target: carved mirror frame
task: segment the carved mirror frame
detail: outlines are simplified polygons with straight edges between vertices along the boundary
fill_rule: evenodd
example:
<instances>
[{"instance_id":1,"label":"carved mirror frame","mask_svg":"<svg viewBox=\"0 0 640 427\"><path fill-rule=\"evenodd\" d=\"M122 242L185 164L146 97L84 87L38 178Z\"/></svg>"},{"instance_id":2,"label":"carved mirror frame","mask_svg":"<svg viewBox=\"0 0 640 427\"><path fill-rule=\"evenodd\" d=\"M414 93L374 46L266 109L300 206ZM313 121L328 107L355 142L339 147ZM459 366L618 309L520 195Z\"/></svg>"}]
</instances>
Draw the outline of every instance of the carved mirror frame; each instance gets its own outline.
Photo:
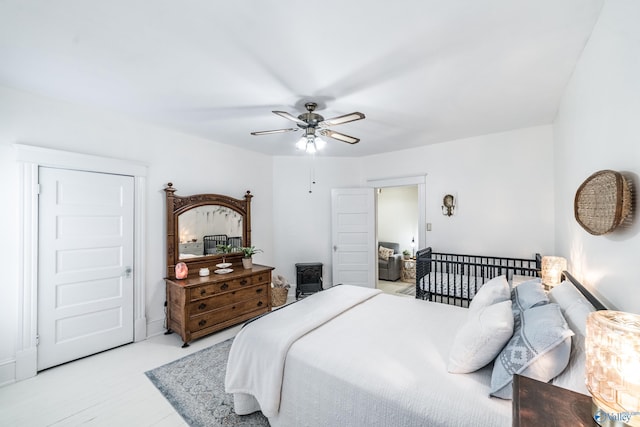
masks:
<instances>
[{"instance_id":1,"label":"carved mirror frame","mask_svg":"<svg viewBox=\"0 0 640 427\"><path fill-rule=\"evenodd\" d=\"M242 216L243 247L251 246L251 216L250 209L252 194L248 190L242 200L219 194L197 194L183 197L175 195L176 189L169 182L164 190L166 194L167 236L167 278L175 278L175 264L183 261L188 267L190 276L197 275L200 268L212 268L217 263L221 263L224 256L225 262L240 263L243 256L242 252L234 252L227 254L217 254L205 255L196 258L180 259L179 254L180 241L179 240L178 219L180 215L190 210L201 206L218 205L231 209Z\"/></svg>"}]
</instances>

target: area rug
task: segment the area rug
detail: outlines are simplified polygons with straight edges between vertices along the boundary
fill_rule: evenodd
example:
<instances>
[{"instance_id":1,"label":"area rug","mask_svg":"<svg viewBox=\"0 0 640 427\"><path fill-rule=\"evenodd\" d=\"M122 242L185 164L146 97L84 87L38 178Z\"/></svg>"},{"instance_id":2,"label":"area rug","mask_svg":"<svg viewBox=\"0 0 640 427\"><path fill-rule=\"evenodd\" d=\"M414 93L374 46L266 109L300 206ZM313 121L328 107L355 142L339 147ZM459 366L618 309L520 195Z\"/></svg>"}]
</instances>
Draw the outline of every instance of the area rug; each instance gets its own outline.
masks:
<instances>
[{"instance_id":1,"label":"area rug","mask_svg":"<svg viewBox=\"0 0 640 427\"><path fill-rule=\"evenodd\" d=\"M237 415L233 409L233 396L224 392L224 383L227 361L232 339L223 342L149 371L145 373L152 382L188 424L192 426L269 426L267 418L259 412L244 416Z\"/></svg>"},{"instance_id":2,"label":"area rug","mask_svg":"<svg viewBox=\"0 0 640 427\"><path fill-rule=\"evenodd\" d=\"M396 292L397 293L399 293L405 295L415 296L416 286L414 283L403 288Z\"/></svg>"}]
</instances>

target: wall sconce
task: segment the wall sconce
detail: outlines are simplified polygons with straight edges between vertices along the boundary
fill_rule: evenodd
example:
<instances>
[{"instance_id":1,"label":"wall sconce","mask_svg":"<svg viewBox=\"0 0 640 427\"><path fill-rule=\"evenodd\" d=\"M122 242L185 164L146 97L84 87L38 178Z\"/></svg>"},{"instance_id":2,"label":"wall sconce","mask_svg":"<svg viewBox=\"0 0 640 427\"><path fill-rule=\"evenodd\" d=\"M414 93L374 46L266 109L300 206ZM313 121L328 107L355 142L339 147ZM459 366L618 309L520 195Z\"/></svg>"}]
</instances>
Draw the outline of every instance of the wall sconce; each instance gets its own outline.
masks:
<instances>
[{"instance_id":1,"label":"wall sconce","mask_svg":"<svg viewBox=\"0 0 640 427\"><path fill-rule=\"evenodd\" d=\"M543 256L541 264L541 275L542 283L546 285L549 289L560 284L562 272L567 269L567 261L564 257L550 256Z\"/></svg>"},{"instance_id":2,"label":"wall sconce","mask_svg":"<svg viewBox=\"0 0 640 427\"><path fill-rule=\"evenodd\" d=\"M640 315L610 310L603 310L590 313L587 319L585 344L586 354L586 385L592 396L592 410L594 419L600 426L640 426Z\"/></svg>"},{"instance_id":3,"label":"wall sconce","mask_svg":"<svg viewBox=\"0 0 640 427\"><path fill-rule=\"evenodd\" d=\"M442 211L443 215L448 216L452 216L454 213L455 207L455 203L454 196L450 194L448 194L443 197L443 202Z\"/></svg>"}]
</instances>

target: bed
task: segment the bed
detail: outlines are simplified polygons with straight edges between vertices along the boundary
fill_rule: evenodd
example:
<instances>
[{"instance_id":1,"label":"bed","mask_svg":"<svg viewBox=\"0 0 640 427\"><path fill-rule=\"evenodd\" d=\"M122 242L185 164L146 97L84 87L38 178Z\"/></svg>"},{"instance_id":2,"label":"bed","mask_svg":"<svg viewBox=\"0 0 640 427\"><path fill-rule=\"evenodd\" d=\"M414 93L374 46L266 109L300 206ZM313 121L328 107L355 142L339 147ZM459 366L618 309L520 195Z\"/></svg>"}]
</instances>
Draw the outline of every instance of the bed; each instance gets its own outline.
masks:
<instances>
[{"instance_id":1,"label":"bed","mask_svg":"<svg viewBox=\"0 0 640 427\"><path fill-rule=\"evenodd\" d=\"M483 284L497 276L504 275L510 283L517 283L533 277L537 277L541 267L541 254L535 254L534 258L529 259L476 255L471 255L434 252L431 247L419 250L416 254L416 298L466 307Z\"/></svg>"},{"instance_id":2,"label":"bed","mask_svg":"<svg viewBox=\"0 0 640 427\"><path fill-rule=\"evenodd\" d=\"M450 353L457 334L468 323L472 309L417 299L405 298L381 293L377 290L344 285L339 285L282 308L249 323L238 333L231 348L225 381L227 392L234 394L234 410L241 415L261 410L268 418L271 426L326 426L330 425L405 426L465 426L472 422L476 426L511 426L511 401L488 396L492 392L494 369L491 364L469 373L457 374L448 372ZM576 373L581 368L580 349L571 349L571 359L566 363L571 375L563 373L565 383L575 383ZM586 323L586 313L597 308L589 303L586 311L578 310ZM573 292L587 292L581 287L573 288ZM573 306L573 295L566 307Z\"/></svg>"}]
</instances>

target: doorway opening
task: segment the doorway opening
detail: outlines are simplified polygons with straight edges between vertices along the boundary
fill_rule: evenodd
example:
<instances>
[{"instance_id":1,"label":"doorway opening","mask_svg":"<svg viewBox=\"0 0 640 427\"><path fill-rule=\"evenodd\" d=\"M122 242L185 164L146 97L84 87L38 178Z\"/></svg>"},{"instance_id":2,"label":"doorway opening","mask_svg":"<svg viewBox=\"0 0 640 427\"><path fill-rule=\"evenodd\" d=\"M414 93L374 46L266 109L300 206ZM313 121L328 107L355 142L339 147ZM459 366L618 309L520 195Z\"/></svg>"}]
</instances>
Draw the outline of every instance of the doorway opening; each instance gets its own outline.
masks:
<instances>
[{"instance_id":1,"label":"doorway opening","mask_svg":"<svg viewBox=\"0 0 640 427\"><path fill-rule=\"evenodd\" d=\"M404 296L415 297L415 252L426 244L425 221L425 186L426 176L409 177L369 181L369 184L375 188L376 230L376 287L386 292ZM389 251L384 249L393 249L393 255Z\"/></svg>"},{"instance_id":2,"label":"doorway opening","mask_svg":"<svg viewBox=\"0 0 640 427\"><path fill-rule=\"evenodd\" d=\"M378 275L377 288L385 292L403 296L414 296L415 276L415 264L412 259L415 255L418 231L418 185L408 185L395 187L377 188L376 193L376 235L379 249L378 264ZM384 249L392 249L394 253L390 253Z\"/></svg>"}]
</instances>

